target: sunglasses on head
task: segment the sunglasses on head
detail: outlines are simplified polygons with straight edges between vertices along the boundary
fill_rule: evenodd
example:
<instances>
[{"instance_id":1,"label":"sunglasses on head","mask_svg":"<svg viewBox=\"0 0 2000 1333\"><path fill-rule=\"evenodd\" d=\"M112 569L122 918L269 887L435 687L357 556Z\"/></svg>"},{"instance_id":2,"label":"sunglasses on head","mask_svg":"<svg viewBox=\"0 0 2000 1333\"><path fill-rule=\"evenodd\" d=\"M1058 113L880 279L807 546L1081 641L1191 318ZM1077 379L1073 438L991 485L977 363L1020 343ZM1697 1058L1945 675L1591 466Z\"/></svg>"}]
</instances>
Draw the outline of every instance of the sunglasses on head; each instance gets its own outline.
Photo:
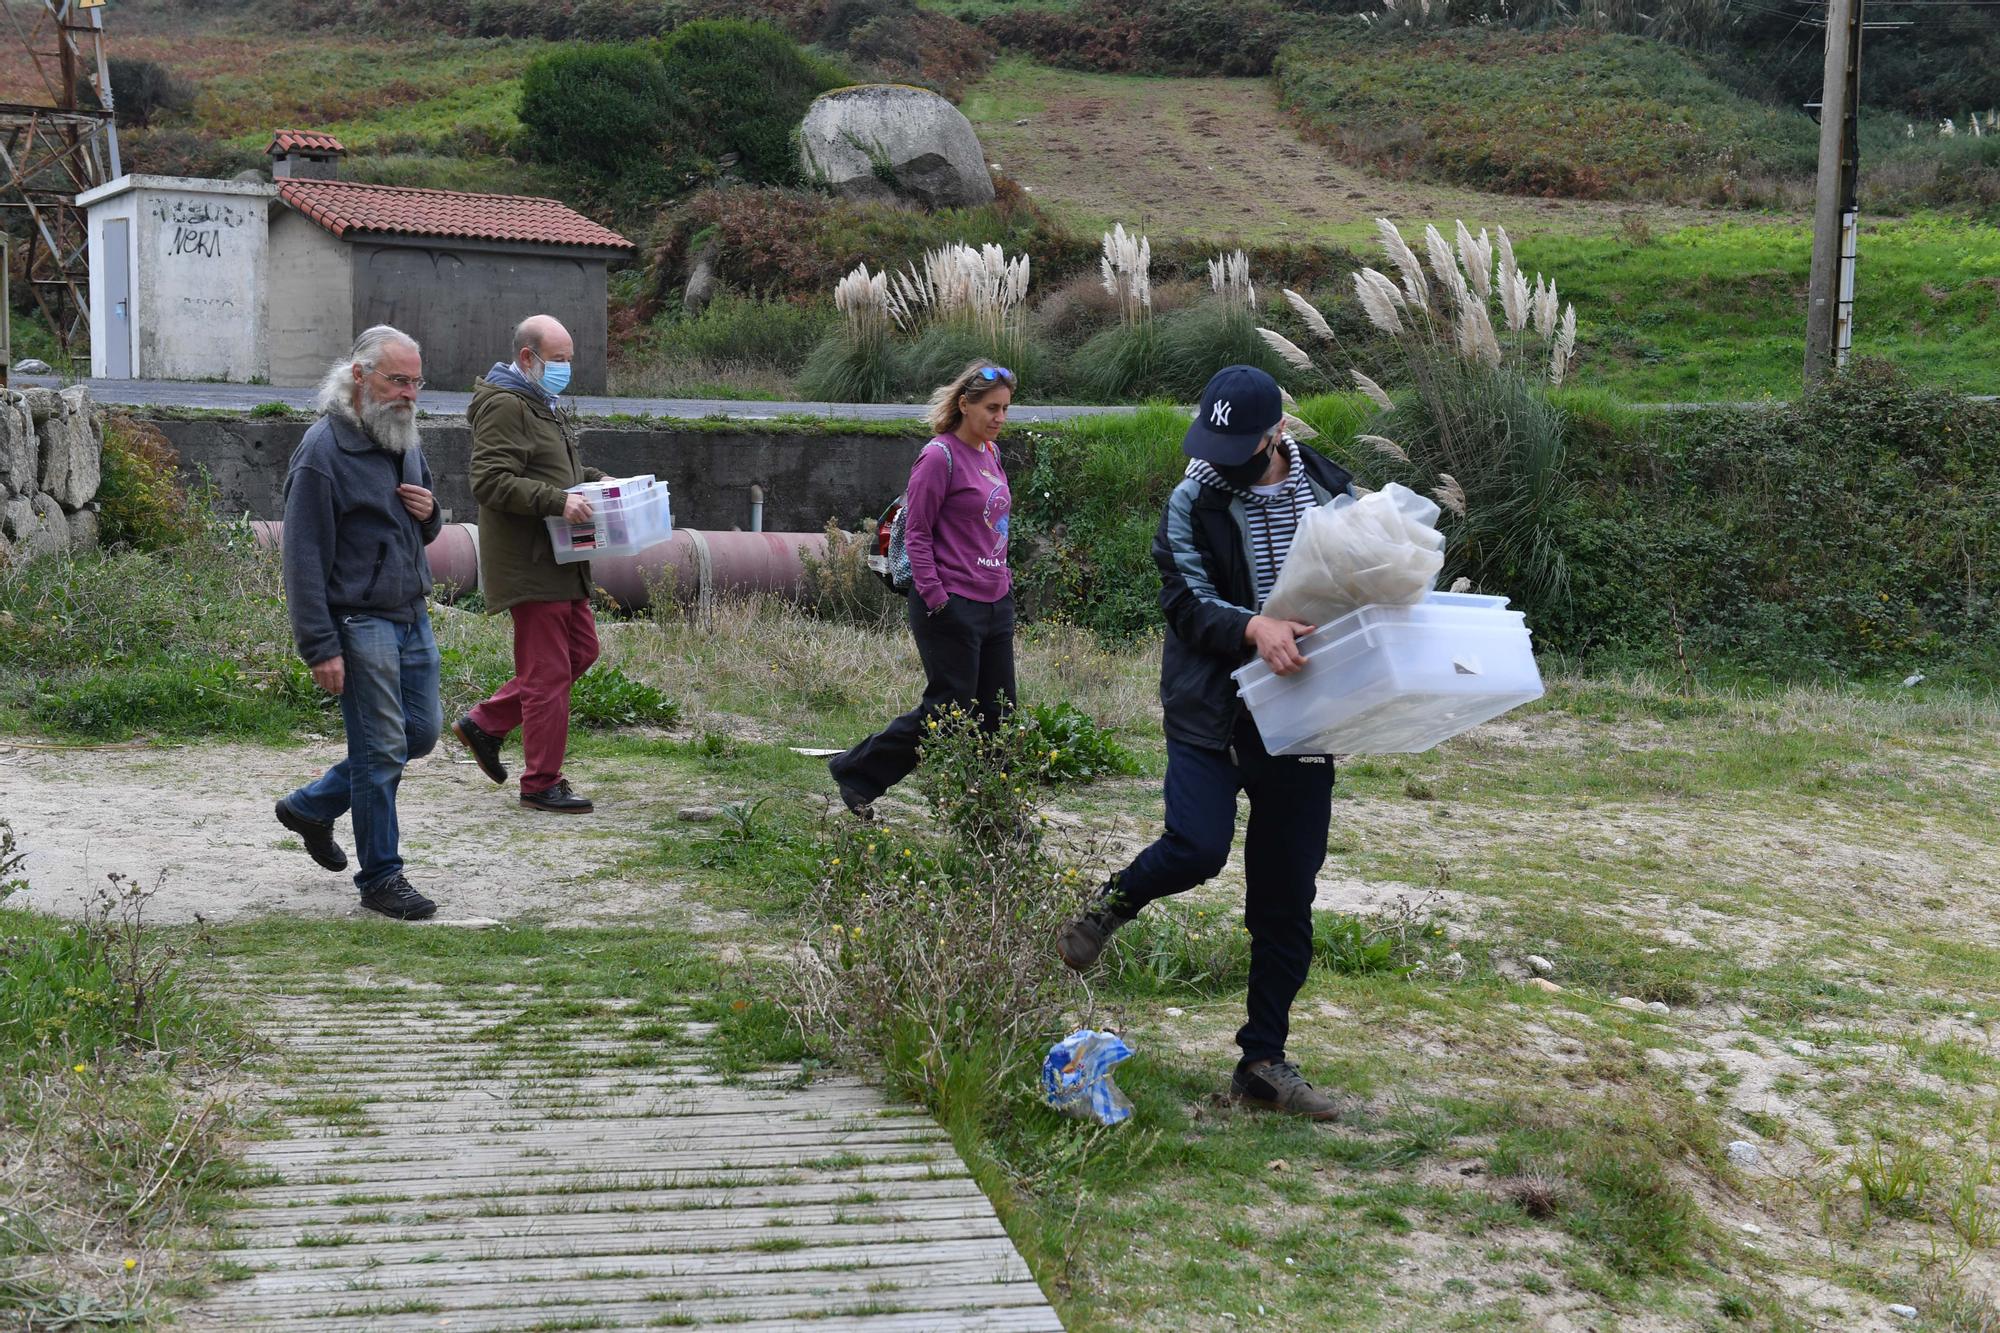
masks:
<instances>
[{"instance_id":1,"label":"sunglasses on head","mask_svg":"<svg viewBox=\"0 0 2000 1333\"><path fill-rule=\"evenodd\" d=\"M1015 381L1015 377L1012 371L1004 367L988 366L980 368L977 372L977 378L990 383L1002 381L1012 385Z\"/></svg>"}]
</instances>

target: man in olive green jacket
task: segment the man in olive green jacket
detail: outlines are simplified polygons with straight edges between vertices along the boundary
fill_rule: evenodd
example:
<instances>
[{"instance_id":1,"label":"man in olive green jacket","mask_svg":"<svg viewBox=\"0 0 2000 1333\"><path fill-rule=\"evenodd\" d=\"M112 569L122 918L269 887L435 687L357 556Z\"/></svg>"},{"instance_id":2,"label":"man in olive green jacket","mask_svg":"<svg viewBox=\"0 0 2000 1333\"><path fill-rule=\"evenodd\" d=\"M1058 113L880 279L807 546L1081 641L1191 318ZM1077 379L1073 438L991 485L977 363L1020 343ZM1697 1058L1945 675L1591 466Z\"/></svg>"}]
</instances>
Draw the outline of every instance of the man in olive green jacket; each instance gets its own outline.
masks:
<instances>
[{"instance_id":1,"label":"man in olive green jacket","mask_svg":"<svg viewBox=\"0 0 2000 1333\"><path fill-rule=\"evenodd\" d=\"M590 504L566 488L606 475L580 463L573 417L558 399L569 380L573 341L562 325L549 315L535 315L522 322L515 331L513 362L497 364L476 384L470 409L472 490L479 507L480 586L489 613L508 612L513 620L514 679L453 724L453 731L493 781L504 784L507 774L499 755L501 743L519 725L525 757L519 799L525 807L558 813L589 813L594 805L563 778L572 685L600 655L590 603L590 564L557 564L545 518L560 515L577 524L590 521Z\"/></svg>"}]
</instances>

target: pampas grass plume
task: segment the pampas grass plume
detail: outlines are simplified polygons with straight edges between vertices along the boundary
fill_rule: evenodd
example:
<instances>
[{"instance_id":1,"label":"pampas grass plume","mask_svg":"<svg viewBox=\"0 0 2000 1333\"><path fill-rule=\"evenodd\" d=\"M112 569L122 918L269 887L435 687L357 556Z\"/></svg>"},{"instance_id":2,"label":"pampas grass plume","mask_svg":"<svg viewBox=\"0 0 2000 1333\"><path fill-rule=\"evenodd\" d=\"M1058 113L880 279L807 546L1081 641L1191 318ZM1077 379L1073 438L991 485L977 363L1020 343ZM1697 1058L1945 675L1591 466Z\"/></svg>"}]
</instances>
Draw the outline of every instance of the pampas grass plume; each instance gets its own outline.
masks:
<instances>
[{"instance_id":1,"label":"pampas grass plume","mask_svg":"<svg viewBox=\"0 0 2000 1333\"><path fill-rule=\"evenodd\" d=\"M1288 303L1315 336L1326 342L1334 341L1333 331L1324 316L1312 303L1295 291L1286 288L1283 293Z\"/></svg>"},{"instance_id":2,"label":"pampas grass plume","mask_svg":"<svg viewBox=\"0 0 2000 1333\"><path fill-rule=\"evenodd\" d=\"M1395 442L1385 437L1369 434L1360 434L1355 437L1357 442L1372 448L1379 454L1396 462L1407 465L1411 461L1407 453Z\"/></svg>"},{"instance_id":3,"label":"pampas grass plume","mask_svg":"<svg viewBox=\"0 0 2000 1333\"><path fill-rule=\"evenodd\" d=\"M1350 369L1350 375L1360 390L1383 411L1392 411L1396 407L1393 399L1369 376L1357 369Z\"/></svg>"},{"instance_id":4,"label":"pampas grass plume","mask_svg":"<svg viewBox=\"0 0 2000 1333\"><path fill-rule=\"evenodd\" d=\"M1310 356L1283 335L1273 330L1260 327L1256 331L1267 345L1288 363L1300 370L1312 370L1313 366Z\"/></svg>"}]
</instances>

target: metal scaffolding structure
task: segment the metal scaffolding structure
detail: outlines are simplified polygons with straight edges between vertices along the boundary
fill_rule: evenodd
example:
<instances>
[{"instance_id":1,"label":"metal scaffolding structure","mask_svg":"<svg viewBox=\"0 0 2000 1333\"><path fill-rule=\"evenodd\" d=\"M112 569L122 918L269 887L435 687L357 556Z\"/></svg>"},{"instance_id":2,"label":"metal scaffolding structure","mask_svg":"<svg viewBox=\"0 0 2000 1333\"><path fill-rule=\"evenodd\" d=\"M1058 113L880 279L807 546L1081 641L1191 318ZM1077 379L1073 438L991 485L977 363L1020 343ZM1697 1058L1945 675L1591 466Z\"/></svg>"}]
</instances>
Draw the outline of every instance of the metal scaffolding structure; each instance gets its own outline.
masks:
<instances>
[{"instance_id":1,"label":"metal scaffolding structure","mask_svg":"<svg viewBox=\"0 0 2000 1333\"><path fill-rule=\"evenodd\" d=\"M122 174L100 12L102 0L43 0L32 21L25 23L14 5L1 1L14 34L29 56L47 102L0 102L0 216L22 257L28 290L67 353L87 345L89 325L87 216L75 197ZM98 103L94 108L80 104L85 91Z\"/></svg>"}]
</instances>

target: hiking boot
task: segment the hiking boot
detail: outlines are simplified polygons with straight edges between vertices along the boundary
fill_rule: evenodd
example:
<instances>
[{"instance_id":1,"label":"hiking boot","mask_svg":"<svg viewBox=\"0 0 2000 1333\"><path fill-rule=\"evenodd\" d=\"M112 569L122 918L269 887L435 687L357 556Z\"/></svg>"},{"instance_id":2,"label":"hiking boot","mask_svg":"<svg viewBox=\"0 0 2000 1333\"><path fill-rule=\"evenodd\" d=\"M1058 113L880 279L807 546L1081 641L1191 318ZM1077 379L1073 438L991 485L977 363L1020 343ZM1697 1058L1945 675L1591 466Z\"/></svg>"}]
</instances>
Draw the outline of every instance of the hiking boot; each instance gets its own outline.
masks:
<instances>
[{"instance_id":1,"label":"hiking boot","mask_svg":"<svg viewBox=\"0 0 2000 1333\"><path fill-rule=\"evenodd\" d=\"M402 873L398 872L363 892L360 900L363 908L399 920L415 921L427 919L436 913L436 904L413 888Z\"/></svg>"},{"instance_id":2,"label":"hiking boot","mask_svg":"<svg viewBox=\"0 0 2000 1333\"><path fill-rule=\"evenodd\" d=\"M286 798L280 798L275 804L275 814L278 822L301 838L308 853L316 863L326 870L337 872L345 870L349 862L346 855L333 836L333 824L308 819L295 812Z\"/></svg>"},{"instance_id":3,"label":"hiking boot","mask_svg":"<svg viewBox=\"0 0 2000 1333\"><path fill-rule=\"evenodd\" d=\"M500 758L501 738L492 735L476 725L467 714L452 724L452 732L471 754L482 772L494 783L503 784L509 775Z\"/></svg>"},{"instance_id":4,"label":"hiking boot","mask_svg":"<svg viewBox=\"0 0 2000 1333\"><path fill-rule=\"evenodd\" d=\"M1315 1089L1302 1075L1296 1065L1284 1060L1262 1060L1246 1066L1239 1065L1232 1078L1231 1095L1239 1103L1322 1121L1335 1119L1351 1108L1351 1103L1331 1097Z\"/></svg>"},{"instance_id":5,"label":"hiking boot","mask_svg":"<svg viewBox=\"0 0 2000 1333\"><path fill-rule=\"evenodd\" d=\"M521 794L520 802L523 806L548 812L566 814L584 814L594 811L594 804L590 799L573 791L566 778L541 791Z\"/></svg>"},{"instance_id":6,"label":"hiking boot","mask_svg":"<svg viewBox=\"0 0 2000 1333\"><path fill-rule=\"evenodd\" d=\"M1099 960L1112 934L1134 918L1118 911L1106 896L1099 899L1098 905L1066 924L1059 934L1056 946L1058 954L1066 965L1078 972L1086 971Z\"/></svg>"},{"instance_id":7,"label":"hiking boot","mask_svg":"<svg viewBox=\"0 0 2000 1333\"><path fill-rule=\"evenodd\" d=\"M829 761L829 771L837 786L843 805L855 818L864 823L873 822L875 816L872 807L872 798L864 797L859 790L848 783L834 770L832 761Z\"/></svg>"}]
</instances>

